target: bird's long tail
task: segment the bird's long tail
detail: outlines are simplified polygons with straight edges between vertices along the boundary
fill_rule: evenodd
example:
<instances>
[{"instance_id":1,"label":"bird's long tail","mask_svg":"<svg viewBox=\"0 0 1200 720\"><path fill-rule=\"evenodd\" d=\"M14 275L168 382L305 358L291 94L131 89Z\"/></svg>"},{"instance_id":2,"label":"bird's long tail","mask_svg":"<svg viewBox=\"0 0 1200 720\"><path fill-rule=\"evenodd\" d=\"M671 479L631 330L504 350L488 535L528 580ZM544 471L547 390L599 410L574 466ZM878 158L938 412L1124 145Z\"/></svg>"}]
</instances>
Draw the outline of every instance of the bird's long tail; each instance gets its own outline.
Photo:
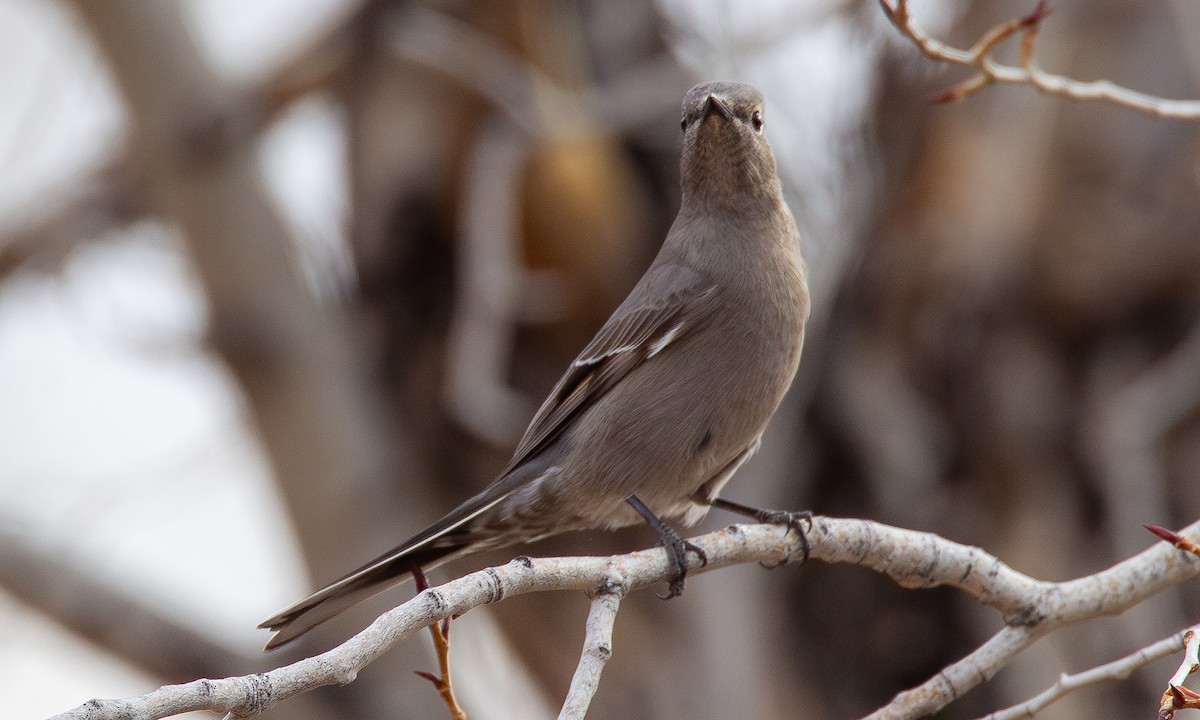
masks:
<instances>
[{"instance_id":1,"label":"bird's long tail","mask_svg":"<svg viewBox=\"0 0 1200 720\"><path fill-rule=\"evenodd\" d=\"M409 540L260 623L259 627L275 632L264 648L269 650L287 643L352 606L410 577L414 568L428 569L479 548L481 538L470 529L470 523L505 498L508 492L493 485Z\"/></svg>"},{"instance_id":2,"label":"bird's long tail","mask_svg":"<svg viewBox=\"0 0 1200 720\"><path fill-rule=\"evenodd\" d=\"M431 568L465 551L466 547L440 546L406 554L382 557L374 563L365 566L301 600L262 622L259 626L274 632L264 648L269 650L282 646L354 605L411 577L413 568Z\"/></svg>"}]
</instances>

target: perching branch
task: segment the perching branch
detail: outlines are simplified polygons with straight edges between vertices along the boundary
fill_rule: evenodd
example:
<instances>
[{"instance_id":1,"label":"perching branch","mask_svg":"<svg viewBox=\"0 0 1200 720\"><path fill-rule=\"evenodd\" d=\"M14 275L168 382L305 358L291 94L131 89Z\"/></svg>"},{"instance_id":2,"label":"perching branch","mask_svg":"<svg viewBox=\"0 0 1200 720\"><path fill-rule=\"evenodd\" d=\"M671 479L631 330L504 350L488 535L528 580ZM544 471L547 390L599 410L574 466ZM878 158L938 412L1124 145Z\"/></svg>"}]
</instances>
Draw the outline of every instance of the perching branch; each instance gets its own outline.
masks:
<instances>
[{"instance_id":1,"label":"perching branch","mask_svg":"<svg viewBox=\"0 0 1200 720\"><path fill-rule=\"evenodd\" d=\"M1093 575L1061 583L1041 581L1019 573L979 548L958 544L932 534L896 528L869 521L819 517L808 534L812 558L831 563L857 564L887 575L905 588L924 588L950 584L1000 612L1007 626L980 648L920 687L902 694L870 717L915 718L935 712L994 674L1035 639L1058 627L1098 616L1116 614L1170 586L1200 574L1200 560L1161 542L1132 558ZM651 549L613 557L519 558L505 565L476 572L426 591L383 615L364 630L333 650L263 674L163 687L148 694L123 700L92 700L54 720L157 719L192 710L216 710L237 718L249 717L295 695L320 686L349 683L367 665L408 635L447 617L518 594L556 590L580 590L597 595L589 619L588 639L563 717L581 717L601 667L611 652L611 628L620 596L606 597L617 586L629 592L668 580L672 570L663 549ZM737 525L693 539L709 558L706 567L689 555L693 575L736 564L758 562L776 564L800 561L802 554L795 535L772 525ZM1180 534L1200 539L1199 521Z\"/></svg>"},{"instance_id":2,"label":"perching branch","mask_svg":"<svg viewBox=\"0 0 1200 720\"><path fill-rule=\"evenodd\" d=\"M1049 12L1046 0L1041 0L1030 14L996 25L986 33L968 50L952 47L930 36L916 24L909 11L907 0L879 0L880 6L891 22L929 58L974 69L976 74L934 98L938 102L948 102L962 99L994 83L1022 84L1031 86L1044 93L1078 100L1103 101L1131 108L1156 117L1186 120L1200 119L1200 102L1165 99L1123 87L1106 80L1085 82L1046 72L1037 66L1033 58L1038 28ZM1022 36L1018 65L1010 65L999 62L993 56L995 49L1016 33Z\"/></svg>"}]
</instances>

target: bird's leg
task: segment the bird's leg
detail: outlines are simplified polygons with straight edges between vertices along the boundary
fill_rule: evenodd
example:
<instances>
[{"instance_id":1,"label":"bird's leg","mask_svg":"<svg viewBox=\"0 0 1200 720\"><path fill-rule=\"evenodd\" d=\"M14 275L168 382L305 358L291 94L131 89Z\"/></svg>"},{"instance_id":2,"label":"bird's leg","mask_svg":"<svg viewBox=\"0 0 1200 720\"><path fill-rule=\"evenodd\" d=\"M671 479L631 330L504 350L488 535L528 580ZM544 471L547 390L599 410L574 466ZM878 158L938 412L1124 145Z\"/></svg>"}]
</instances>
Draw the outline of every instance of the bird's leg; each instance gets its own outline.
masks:
<instances>
[{"instance_id":1,"label":"bird's leg","mask_svg":"<svg viewBox=\"0 0 1200 720\"><path fill-rule=\"evenodd\" d=\"M659 597L665 600L682 594L688 568L687 564L686 553L690 551L696 554L702 565L707 564L707 557L703 550L694 544L681 538L679 534L658 517L633 493L625 499L646 521L658 536L660 544L666 551L674 567L674 575L670 581L668 595Z\"/></svg>"},{"instance_id":2,"label":"bird's leg","mask_svg":"<svg viewBox=\"0 0 1200 720\"><path fill-rule=\"evenodd\" d=\"M812 530L812 521L813 515L811 511L789 511L760 509L720 498L715 498L710 501L711 506L753 518L760 522L785 526L796 531L801 541L802 555L802 562L809 557L811 546L806 534L808 530ZM807 530L803 527L807 523Z\"/></svg>"}]
</instances>

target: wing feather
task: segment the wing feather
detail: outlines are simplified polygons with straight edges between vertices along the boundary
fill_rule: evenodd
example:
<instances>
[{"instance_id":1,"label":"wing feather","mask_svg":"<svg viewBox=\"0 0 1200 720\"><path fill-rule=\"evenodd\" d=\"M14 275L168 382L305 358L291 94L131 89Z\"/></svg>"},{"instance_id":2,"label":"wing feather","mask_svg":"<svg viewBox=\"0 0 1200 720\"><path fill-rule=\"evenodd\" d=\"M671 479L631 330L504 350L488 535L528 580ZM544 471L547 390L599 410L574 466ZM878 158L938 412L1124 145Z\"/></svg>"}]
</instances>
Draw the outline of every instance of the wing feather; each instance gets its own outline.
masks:
<instances>
[{"instance_id":1,"label":"wing feather","mask_svg":"<svg viewBox=\"0 0 1200 720\"><path fill-rule=\"evenodd\" d=\"M554 441L578 414L590 407L629 373L696 326L711 307L716 287L699 273L678 265L664 265L650 270L640 283L568 369L535 415L500 480Z\"/></svg>"}]
</instances>

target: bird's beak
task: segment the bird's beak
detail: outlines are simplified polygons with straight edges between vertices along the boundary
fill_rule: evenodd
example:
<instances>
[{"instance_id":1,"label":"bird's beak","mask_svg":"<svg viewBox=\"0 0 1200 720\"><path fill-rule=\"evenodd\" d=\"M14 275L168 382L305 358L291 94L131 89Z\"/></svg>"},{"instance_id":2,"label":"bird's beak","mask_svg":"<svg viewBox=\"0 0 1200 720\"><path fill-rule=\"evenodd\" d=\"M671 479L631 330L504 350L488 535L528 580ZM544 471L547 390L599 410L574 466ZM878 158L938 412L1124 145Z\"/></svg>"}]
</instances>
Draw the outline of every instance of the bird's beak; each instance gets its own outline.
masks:
<instances>
[{"instance_id":1,"label":"bird's beak","mask_svg":"<svg viewBox=\"0 0 1200 720\"><path fill-rule=\"evenodd\" d=\"M715 113L720 115L726 120L732 120L734 116L731 110L719 99L714 95L710 94L706 100L704 110L702 114L702 118L706 118L711 114Z\"/></svg>"}]
</instances>

